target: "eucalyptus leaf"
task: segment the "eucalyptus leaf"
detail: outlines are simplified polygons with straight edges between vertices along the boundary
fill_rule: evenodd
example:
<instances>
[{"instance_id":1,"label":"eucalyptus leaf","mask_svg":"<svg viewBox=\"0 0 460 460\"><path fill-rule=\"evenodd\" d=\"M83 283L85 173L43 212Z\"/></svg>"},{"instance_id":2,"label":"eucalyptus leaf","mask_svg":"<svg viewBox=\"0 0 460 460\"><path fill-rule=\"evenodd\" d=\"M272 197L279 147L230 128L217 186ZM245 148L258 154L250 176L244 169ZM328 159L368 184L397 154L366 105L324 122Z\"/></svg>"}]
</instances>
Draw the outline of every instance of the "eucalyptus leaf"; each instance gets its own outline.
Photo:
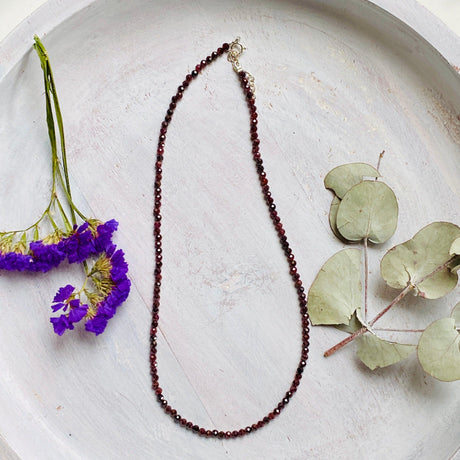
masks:
<instances>
[{"instance_id":1,"label":"eucalyptus leaf","mask_svg":"<svg viewBox=\"0 0 460 460\"><path fill-rule=\"evenodd\" d=\"M358 249L346 249L337 253L327 260L316 277L308 293L308 305L310 317L312 324L348 324L353 313L356 309L361 307L361 251Z\"/></svg>"},{"instance_id":2,"label":"eucalyptus leaf","mask_svg":"<svg viewBox=\"0 0 460 460\"><path fill-rule=\"evenodd\" d=\"M341 201L337 196L334 196L334 197L332 201L330 210L329 215L329 222L331 229L335 236L344 242L348 242L340 233L337 228L337 224L336 222L338 209L340 205Z\"/></svg>"},{"instance_id":3,"label":"eucalyptus leaf","mask_svg":"<svg viewBox=\"0 0 460 460\"><path fill-rule=\"evenodd\" d=\"M458 280L457 274L450 271L447 266L435 272L435 270L447 263L452 257L449 253L453 241L460 236L460 228L452 223L444 222L434 222L423 228L411 239L390 249L383 258L381 262L381 275L388 285L395 288L402 289L411 284L415 286L414 290L417 295L431 299L436 299L442 297L455 288Z\"/></svg>"},{"instance_id":4,"label":"eucalyptus leaf","mask_svg":"<svg viewBox=\"0 0 460 460\"><path fill-rule=\"evenodd\" d=\"M401 344L381 339L373 333L371 332L357 338L357 355L362 362L371 370L388 366L407 358L416 349L416 345Z\"/></svg>"},{"instance_id":5,"label":"eucalyptus leaf","mask_svg":"<svg viewBox=\"0 0 460 460\"><path fill-rule=\"evenodd\" d=\"M324 182L325 187L332 190L338 198L342 199L345 194L354 186L362 182L364 177L373 177L375 178L380 177L379 172L373 167L364 163L348 163L350 164L341 165L330 171L325 177Z\"/></svg>"},{"instance_id":6,"label":"eucalyptus leaf","mask_svg":"<svg viewBox=\"0 0 460 460\"><path fill-rule=\"evenodd\" d=\"M363 324L363 321L361 315L361 310L359 307L353 314L348 324L343 324L335 326L338 329L344 332L351 334L362 328Z\"/></svg>"},{"instance_id":7,"label":"eucalyptus leaf","mask_svg":"<svg viewBox=\"0 0 460 460\"><path fill-rule=\"evenodd\" d=\"M460 238L458 238L454 240L450 248L449 254L454 255L460 255Z\"/></svg>"},{"instance_id":8,"label":"eucalyptus leaf","mask_svg":"<svg viewBox=\"0 0 460 460\"><path fill-rule=\"evenodd\" d=\"M454 318L444 318L434 322L427 327L421 336L418 345L418 358L425 372L442 381L452 381L460 379L460 334L456 329Z\"/></svg>"},{"instance_id":9,"label":"eucalyptus leaf","mask_svg":"<svg viewBox=\"0 0 460 460\"><path fill-rule=\"evenodd\" d=\"M398 204L394 193L386 184L376 181L363 181L350 189L344 196L339 206L337 216L337 228L341 235L348 240L353 241L359 241L365 238L374 243L382 243L388 240L394 233L396 229L398 217Z\"/></svg>"}]
</instances>

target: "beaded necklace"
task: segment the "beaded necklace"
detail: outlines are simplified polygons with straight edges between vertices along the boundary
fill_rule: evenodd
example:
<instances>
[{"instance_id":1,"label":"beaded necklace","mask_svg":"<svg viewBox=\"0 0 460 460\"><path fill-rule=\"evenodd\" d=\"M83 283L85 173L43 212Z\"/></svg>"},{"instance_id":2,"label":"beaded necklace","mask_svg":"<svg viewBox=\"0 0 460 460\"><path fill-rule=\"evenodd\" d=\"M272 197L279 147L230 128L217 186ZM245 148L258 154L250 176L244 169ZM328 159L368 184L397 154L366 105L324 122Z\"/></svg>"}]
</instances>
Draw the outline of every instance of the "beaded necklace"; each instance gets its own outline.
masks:
<instances>
[{"instance_id":1,"label":"beaded necklace","mask_svg":"<svg viewBox=\"0 0 460 460\"><path fill-rule=\"evenodd\" d=\"M306 297L300 276L297 271L295 258L289 245L269 187L259 148L260 143L257 130L258 118L255 102L255 92L254 79L252 75L242 69L238 59L244 49L238 38L230 44L225 43L199 63L192 72L188 74L173 96L160 130L155 167L154 202L154 222L155 262L152 319L150 334L150 363L152 382L152 387L163 410L178 424L194 433L205 437L230 438L242 437L261 428L277 417L289 402L299 385L309 352L309 320ZM252 152L263 196L268 208L270 216L287 260L292 280L297 291L302 321L302 344L301 357L289 390L284 395L278 404L264 418L249 426L231 431L225 431L214 429L206 429L197 425L181 416L178 411L169 405L159 384L159 378L157 370L157 330L159 318L160 296L160 291L162 276L162 237L161 230L162 168L165 142L168 128L175 110L185 91L193 80L199 75L201 71L224 53L238 76L248 105L250 116L250 135L252 143Z\"/></svg>"}]
</instances>

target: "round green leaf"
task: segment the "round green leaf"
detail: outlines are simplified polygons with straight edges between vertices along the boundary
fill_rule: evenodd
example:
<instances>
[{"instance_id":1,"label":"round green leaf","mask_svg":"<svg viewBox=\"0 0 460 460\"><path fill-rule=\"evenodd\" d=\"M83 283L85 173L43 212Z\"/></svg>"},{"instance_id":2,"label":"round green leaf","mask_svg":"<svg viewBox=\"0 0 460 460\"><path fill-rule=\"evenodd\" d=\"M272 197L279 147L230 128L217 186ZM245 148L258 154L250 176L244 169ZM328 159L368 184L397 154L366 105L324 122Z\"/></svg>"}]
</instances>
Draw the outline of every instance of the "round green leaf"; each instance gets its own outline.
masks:
<instances>
[{"instance_id":1,"label":"round green leaf","mask_svg":"<svg viewBox=\"0 0 460 460\"><path fill-rule=\"evenodd\" d=\"M460 335L455 326L455 322L454 318L444 318L434 322L425 329L420 338L418 345L418 358L425 372L442 381L452 381L460 379Z\"/></svg>"},{"instance_id":2,"label":"round green leaf","mask_svg":"<svg viewBox=\"0 0 460 460\"><path fill-rule=\"evenodd\" d=\"M337 224L336 222L338 209L340 205L341 201L337 196L334 196L333 200L332 201L329 216L329 221L331 229L336 237L340 239L340 240L344 242L349 243L340 233L337 228Z\"/></svg>"},{"instance_id":3,"label":"round green leaf","mask_svg":"<svg viewBox=\"0 0 460 460\"><path fill-rule=\"evenodd\" d=\"M345 194L355 185L363 181L363 177L371 177L375 178L380 177L379 172L373 167L364 163L349 163L351 164L340 165L329 172L324 179L324 184L327 189L331 189L338 198L342 199Z\"/></svg>"},{"instance_id":4,"label":"round green leaf","mask_svg":"<svg viewBox=\"0 0 460 460\"><path fill-rule=\"evenodd\" d=\"M449 253L452 255L460 255L460 237L454 240L450 248L450 249Z\"/></svg>"},{"instance_id":5,"label":"round green leaf","mask_svg":"<svg viewBox=\"0 0 460 460\"><path fill-rule=\"evenodd\" d=\"M359 241L365 238L374 243L382 243L388 240L394 233L396 229L398 216L398 206L396 198L393 191L384 183L375 181L363 181L350 189L345 195L340 203L337 215L337 228L341 235L348 240L353 241Z\"/></svg>"},{"instance_id":6,"label":"round green leaf","mask_svg":"<svg viewBox=\"0 0 460 460\"><path fill-rule=\"evenodd\" d=\"M371 370L388 366L407 358L416 349L416 345L401 344L384 340L372 333L366 333L356 339L357 345L357 355L362 362Z\"/></svg>"},{"instance_id":7,"label":"round green leaf","mask_svg":"<svg viewBox=\"0 0 460 460\"><path fill-rule=\"evenodd\" d=\"M420 296L432 299L440 298L455 288L459 277L447 267L426 278L438 268L449 261L452 257L449 253L453 241L460 236L460 228L452 223L444 222L434 222L423 228L411 239L389 250L381 261L381 275L388 285L395 288L402 289L411 284L415 286L415 293Z\"/></svg>"},{"instance_id":8,"label":"round green leaf","mask_svg":"<svg viewBox=\"0 0 460 460\"><path fill-rule=\"evenodd\" d=\"M361 314L361 310L359 307L353 314L348 324L343 324L335 326L338 329L344 332L351 334L362 328L362 327L364 323Z\"/></svg>"},{"instance_id":9,"label":"round green leaf","mask_svg":"<svg viewBox=\"0 0 460 460\"><path fill-rule=\"evenodd\" d=\"M319 272L310 289L308 295L308 308L312 324L348 324L353 313L356 309L361 307L361 251L358 249L346 249L337 253L327 260Z\"/></svg>"}]
</instances>

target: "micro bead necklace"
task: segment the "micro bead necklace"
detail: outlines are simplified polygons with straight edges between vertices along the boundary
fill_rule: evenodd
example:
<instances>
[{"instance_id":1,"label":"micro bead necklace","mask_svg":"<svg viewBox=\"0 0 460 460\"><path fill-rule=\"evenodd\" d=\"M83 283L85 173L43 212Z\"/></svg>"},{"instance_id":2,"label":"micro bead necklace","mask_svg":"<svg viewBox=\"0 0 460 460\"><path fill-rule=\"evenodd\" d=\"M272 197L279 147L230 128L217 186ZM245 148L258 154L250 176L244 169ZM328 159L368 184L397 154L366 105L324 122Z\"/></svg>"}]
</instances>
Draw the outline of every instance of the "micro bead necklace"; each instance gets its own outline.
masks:
<instances>
[{"instance_id":1,"label":"micro bead necklace","mask_svg":"<svg viewBox=\"0 0 460 460\"><path fill-rule=\"evenodd\" d=\"M309 352L309 320L306 297L300 276L297 271L295 258L289 245L270 190L259 149L260 143L257 130L258 118L255 102L255 89L253 76L241 68L238 59L245 48L237 39L230 44L225 43L199 63L192 72L188 74L173 96L160 130L155 167L154 202L154 222L155 262L152 319L150 334L150 363L152 382L152 387L162 408L176 423L192 432L201 436L227 439L241 437L260 429L277 417L289 402L299 385ZM159 378L157 370L157 330L159 318L160 296L160 291L162 276L162 238L161 229L162 167L165 143L168 127L178 103L182 99L184 92L201 71L225 52L239 78L246 99L250 114L250 135L252 143L252 152L263 196L268 208L271 219L288 263L291 277L298 295L302 325L302 346L300 360L290 387L275 407L263 418L250 426L230 431L225 431L214 429L206 429L197 425L181 416L178 411L169 405L159 384Z\"/></svg>"}]
</instances>

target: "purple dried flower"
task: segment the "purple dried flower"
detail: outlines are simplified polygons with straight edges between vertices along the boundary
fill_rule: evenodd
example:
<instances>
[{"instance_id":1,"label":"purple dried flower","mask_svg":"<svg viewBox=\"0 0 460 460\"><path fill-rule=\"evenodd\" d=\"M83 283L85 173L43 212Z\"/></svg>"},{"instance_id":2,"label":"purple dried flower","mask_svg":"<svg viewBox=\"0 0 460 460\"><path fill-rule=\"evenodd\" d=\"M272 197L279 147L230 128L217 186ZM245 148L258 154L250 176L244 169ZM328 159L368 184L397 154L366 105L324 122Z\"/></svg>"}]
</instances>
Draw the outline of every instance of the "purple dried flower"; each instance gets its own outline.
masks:
<instances>
[{"instance_id":1,"label":"purple dried flower","mask_svg":"<svg viewBox=\"0 0 460 460\"><path fill-rule=\"evenodd\" d=\"M17 271L22 271L29 270L32 264L32 258L30 255L13 252L9 252L2 254L0 252L0 270Z\"/></svg>"},{"instance_id":2,"label":"purple dried flower","mask_svg":"<svg viewBox=\"0 0 460 460\"><path fill-rule=\"evenodd\" d=\"M54 317L50 318L50 322L53 324L54 332L60 336L62 336L67 329L71 330L75 328L74 327L67 316L68 315L62 315L58 317Z\"/></svg>"},{"instance_id":3,"label":"purple dried flower","mask_svg":"<svg viewBox=\"0 0 460 460\"><path fill-rule=\"evenodd\" d=\"M73 292L75 288L71 285L70 284L60 288L56 294L53 300L53 302L62 302L68 299Z\"/></svg>"},{"instance_id":4,"label":"purple dried flower","mask_svg":"<svg viewBox=\"0 0 460 460\"><path fill-rule=\"evenodd\" d=\"M103 224L97 225L97 235L94 241L96 251L99 253L106 251L112 243L111 239L113 235L113 233L117 230L118 226L118 222L116 220L112 219Z\"/></svg>"},{"instance_id":5,"label":"purple dried flower","mask_svg":"<svg viewBox=\"0 0 460 460\"><path fill-rule=\"evenodd\" d=\"M109 319L103 316L99 315L91 319L86 322L85 327L87 331L95 333L95 335L98 335L102 333L105 329L107 325L108 320Z\"/></svg>"},{"instance_id":6,"label":"purple dried flower","mask_svg":"<svg viewBox=\"0 0 460 460\"><path fill-rule=\"evenodd\" d=\"M66 253L69 263L83 262L83 261L96 252L95 250L93 234L90 229L88 222L84 222L80 227L74 228L74 232L68 237L63 239L61 243L62 250Z\"/></svg>"},{"instance_id":7,"label":"purple dried flower","mask_svg":"<svg viewBox=\"0 0 460 460\"><path fill-rule=\"evenodd\" d=\"M66 253L62 250L61 243L44 244L43 241L34 241L29 244L33 262L30 266L28 270L46 272L59 265L66 257Z\"/></svg>"},{"instance_id":8,"label":"purple dried flower","mask_svg":"<svg viewBox=\"0 0 460 460\"><path fill-rule=\"evenodd\" d=\"M110 292L95 306L96 312L94 316L86 322L85 327L87 331L94 332L97 336L105 330L108 320L113 317L116 312L117 307L121 305L128 297L130 291L131 281L127 278L128 266L124 257L124 252L120 249L117 250L115 246L111 245L106 254L100 258L110 262L110 269L109 276L111 287Z\"/></svg>"},{"instance_id":9,"label":"purple dried flower","mask_svg":"<svg viewBox=\"0 0 460 460\"><path fill-rule=\"evenodd\" d=\"M54 317L50 318L50 321L53 325L55 333L62 336L66 329L70 330L74 329L74 323L76 323L83 319L86 315L88 310L88 305L82 304L79 298L71 298L74 294L74 286L68 285L59 289L54 298L53 302L58 302L51 306L53 313L61 309L65 312L69 310L67 314L62 314L58 317Z\"/></svg>"}]
</instances>

